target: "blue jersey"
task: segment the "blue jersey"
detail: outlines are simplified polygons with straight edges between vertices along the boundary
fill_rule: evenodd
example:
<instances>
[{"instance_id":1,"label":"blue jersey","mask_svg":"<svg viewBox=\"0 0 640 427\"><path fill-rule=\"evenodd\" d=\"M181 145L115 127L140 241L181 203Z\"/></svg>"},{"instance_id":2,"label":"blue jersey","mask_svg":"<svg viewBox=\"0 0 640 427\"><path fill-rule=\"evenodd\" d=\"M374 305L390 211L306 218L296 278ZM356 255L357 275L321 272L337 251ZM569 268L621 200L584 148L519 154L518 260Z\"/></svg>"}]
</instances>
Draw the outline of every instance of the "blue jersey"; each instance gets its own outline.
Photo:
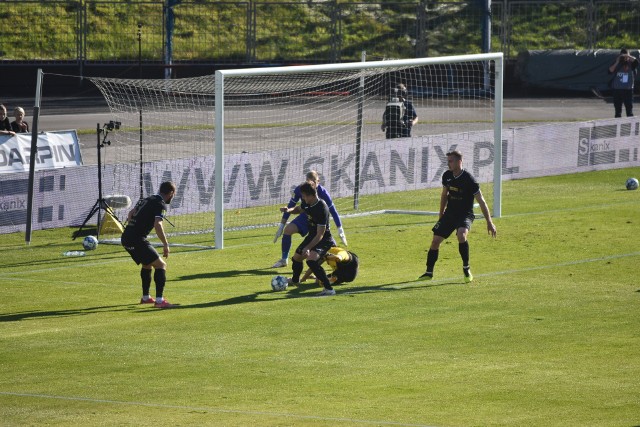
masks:
<instances>
[{"instance_id":1,"label":"blue jersey","mask_svg":"<svg viewBox=\"0 0 640 427\"><path fill-rule=\"evenodd\" d=\"M342 227L341 220L337 211L328 192L322 185L318 185L316 189L317 193L319 199L323 200L326 204L332 217L333 217L334 222L338 228ZM288 208L292 208L296 206L302 199L301 195L300 186L297 186L292 193L292 196L287 206ZM286 222L290 215L289 213L283 213L283 218Z\"/></svg>"}]
</instances>

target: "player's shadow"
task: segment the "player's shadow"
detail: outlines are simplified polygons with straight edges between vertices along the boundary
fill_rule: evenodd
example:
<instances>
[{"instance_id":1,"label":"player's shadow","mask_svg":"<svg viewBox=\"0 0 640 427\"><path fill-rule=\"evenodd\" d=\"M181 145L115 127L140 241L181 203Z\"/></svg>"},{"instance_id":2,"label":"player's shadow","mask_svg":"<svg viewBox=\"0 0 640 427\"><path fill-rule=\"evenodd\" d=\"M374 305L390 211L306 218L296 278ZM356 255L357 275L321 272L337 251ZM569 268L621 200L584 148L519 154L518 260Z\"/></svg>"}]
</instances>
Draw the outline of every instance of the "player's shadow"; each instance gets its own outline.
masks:
<instances>
[{"instance_id":1,"label":"player's shadow","mask_svg":"<svg viewBox=\"0 0 640 427\"><path fill-rule=\"evenodd\" d=\"M284 300L294 298L302 298L313 297L317 295L316 293L303 293L305 290L316 289L320 292L321 288L310 281L295 287L289 287L287 292L279 292L277 297L273 297L275 293L272 291L260 291L248 294L236 296L222 300L191 304L178 304L172 309L187 309L208 308L240 304L262 302L272 302L280 300ZM267 295L272 297L262 299L259 297ZM144 310L150 312L155 310Z\"/></svg>"},{"instance_id":2,"label":"player's shadow","mask_svg":"<svg viewBox=\"0 0 640 427\"><path fill-rule=\"evenodd\" d=\"M137 305L127 304L125 305L116 305L89 307L74 309L59 310L27 311L12 313L0 314L0 323L5 322L11 322L32 319L54 318L61 317L81 316L106 312L133 311Z\"/></svg>"},{"instance_id":3,"label":"player's shadow","mask_svg":"<svg viewBox=\"0 0 640 427\"><path fill-rule=\"evenodd\" d=\"M264 269L234 270L199 273L198 274L184 275L167 281L183 281L187 280L210 279L215 279L248 276L264 276L276 274L273 269L266 268Z\"/></svg>"},{"instance_id":4,"label":"player's shadow","mask_svg":"<svg viewBox=\"0 0 640 427\"><path fill-rule=\"evenodd\" d=\"M23 267L27 266L32 268L45 266L58 265L63 261L67 264L74 263L85 263L88 261L99 260L101 261L122 258L129 255L125 253L119 252L110 252L84 251L86 252L85 256L77 256L65 257L62 253L66 251L60 250L60 255L50 258L43 258L36 260L30 259L23 261L15 262L10 264L8 263L3 264L1 268L8 268Z\"/></svg>"},{"instance_id":5,"label":"player's shadow","mask_svg":"<svg viewBox=\"0 0 640 427\"><path fill-rule=\"evenodd\" d=\"M343 293L346 295L356 295L360 293L388 292L409 291L419 291L431 288L446 286L469 286L468 284L460 282L433 282L418 279L414 281L404 281L392 283L387 283L379 285L365 286L355 286L344 289L341 293L340 286L336 286L337 294Z\"/></svg>"},{"instance_id":6,"label":"player's shadow","mask_svg":"<svg viewBox=\"0 0 640 427\"><path fill-rule=\"evenodd\" d=\"M274 302L296 298L312 298L317 297L322 288L312 282L306 282L294 287L290 286L286 292L279 292L277 297L273 297L274 292L270 291L260 291L249 294L237 296L222 300L191 304L177 305L172 309L188 309L209 308L239 304L265 302ZM354 286L344 287L344 285L336 285L335 287L338 298L340 295L353 297L360 293L383 292L395 292L418 291L434 287L457 285L463 286L467 284L459 282L442 282L432 283L418 280L414 282L405 281L393 283L388 283L372 286ZM267 298L261 299L260 297L268 294L272 298ZM318 292L306 292L311 290L315 290ZM148 312L152 312L156 310L145 310Z\"/></svg>"}]
</instances>

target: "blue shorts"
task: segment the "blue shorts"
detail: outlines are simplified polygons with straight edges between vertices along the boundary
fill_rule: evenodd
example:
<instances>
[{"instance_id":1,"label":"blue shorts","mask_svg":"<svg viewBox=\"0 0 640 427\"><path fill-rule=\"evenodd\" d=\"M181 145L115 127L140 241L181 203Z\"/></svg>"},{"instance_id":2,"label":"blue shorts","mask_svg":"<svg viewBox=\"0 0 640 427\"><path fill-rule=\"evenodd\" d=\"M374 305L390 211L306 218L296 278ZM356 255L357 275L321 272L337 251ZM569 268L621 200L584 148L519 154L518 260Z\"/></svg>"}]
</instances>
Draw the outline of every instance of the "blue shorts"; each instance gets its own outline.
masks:
<instances>
[{"instance_id":1,"label":"blue shorts","mask_svg":"<svg viewBox=\"0 0 640 427\"><path fill-rule=\"evenodd\" d=\"M300 214L291 222L297 226L298 232L301 236L306 236L308 233L308 220L306 215L304 214Z\"/></svg>"}]
</instances>

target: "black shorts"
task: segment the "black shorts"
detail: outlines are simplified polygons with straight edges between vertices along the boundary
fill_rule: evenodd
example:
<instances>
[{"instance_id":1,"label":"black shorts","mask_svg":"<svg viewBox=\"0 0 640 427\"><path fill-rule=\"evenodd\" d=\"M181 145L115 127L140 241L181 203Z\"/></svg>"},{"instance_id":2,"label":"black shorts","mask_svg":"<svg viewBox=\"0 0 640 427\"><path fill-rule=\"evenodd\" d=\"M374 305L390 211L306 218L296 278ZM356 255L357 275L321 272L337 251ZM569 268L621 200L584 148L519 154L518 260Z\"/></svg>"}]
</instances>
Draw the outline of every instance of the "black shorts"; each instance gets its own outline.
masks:
<instances>
[{"instance_id":1,"label":"black shorts","mask_svg":"<svg viewBox=\"0 0 640 427\"><path fill-rule=\"evenodd\" d=\"M121 240L122 245L136 263L137 264L147 265L151 264L159 258L159 254L147 239L128 239L123 236Z\"/></svg>"},{"instance_id":2,"label":"black shorts","mask_svg":"<svg viewBox=\"0 0 640 427\"><path fill-rule=\"evenodd\" d=\"M455 217L452 215L445 215L433 226L432 230L435 235L440 236L446 239L455 231L460 228L465 228L469 231L476 215L471 214L464 216L459 216Z\"/></svg>"},{"instance_id":3,"label":"black shorts","mask_svg":"<svg viewBox=\"0 0 640 427\"><path fill-rule=\"evenodd\" d=\"M311 250L315 251L319 256L321 258L325 257L324 256L331 247L338 246L332 237L328 239L324 238L313 248ZM303 250L313 238L307 235L301 244L297 248L295 252L301 256Z\"/></svg>"}]
</instances>

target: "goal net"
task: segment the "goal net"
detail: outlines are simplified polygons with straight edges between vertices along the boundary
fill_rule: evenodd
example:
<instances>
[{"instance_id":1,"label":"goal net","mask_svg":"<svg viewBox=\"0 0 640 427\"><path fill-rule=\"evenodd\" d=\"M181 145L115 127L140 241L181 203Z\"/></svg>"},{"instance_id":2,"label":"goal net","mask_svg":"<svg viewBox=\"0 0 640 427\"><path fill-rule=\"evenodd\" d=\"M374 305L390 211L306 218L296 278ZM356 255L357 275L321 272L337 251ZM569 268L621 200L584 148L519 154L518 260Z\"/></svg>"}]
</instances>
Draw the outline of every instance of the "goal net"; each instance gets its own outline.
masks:
<instances>
[{"instance_id":1,"label":"goal net","mask_svg":"<svg viewBox=\"0 0 640 427\"><path fill-rule=\"evenodd\" d=\"M500 216L500 166L502 121L502 53L450 57L217 71L215 76L170 80L138 80L91 78L105 97L115 121L121 122L120 129L112 133L105 163L111 167L104 192L127 195L133 200L155 193L163 180L175 181L179 193L171 204L169 216L175 227L167 230L189 241L203 239L223 248L225 233L278 224L281 217L278 208L288 202L293 188L303 182L305 173L316 169L342 217L374 212L428 213L438 210L442 173L447 169L445 152L458 148L465 155L464 164L482 184L484 197L492 204L495 215ZM396 138L388 139L382 125L387 104L398 103L397 95L404 96L413 107L403 106L405 127L412 107L417 115L417 123ZM395 94L399 84L406 86L406 93Z\"/></svg>"}]
</instances>

